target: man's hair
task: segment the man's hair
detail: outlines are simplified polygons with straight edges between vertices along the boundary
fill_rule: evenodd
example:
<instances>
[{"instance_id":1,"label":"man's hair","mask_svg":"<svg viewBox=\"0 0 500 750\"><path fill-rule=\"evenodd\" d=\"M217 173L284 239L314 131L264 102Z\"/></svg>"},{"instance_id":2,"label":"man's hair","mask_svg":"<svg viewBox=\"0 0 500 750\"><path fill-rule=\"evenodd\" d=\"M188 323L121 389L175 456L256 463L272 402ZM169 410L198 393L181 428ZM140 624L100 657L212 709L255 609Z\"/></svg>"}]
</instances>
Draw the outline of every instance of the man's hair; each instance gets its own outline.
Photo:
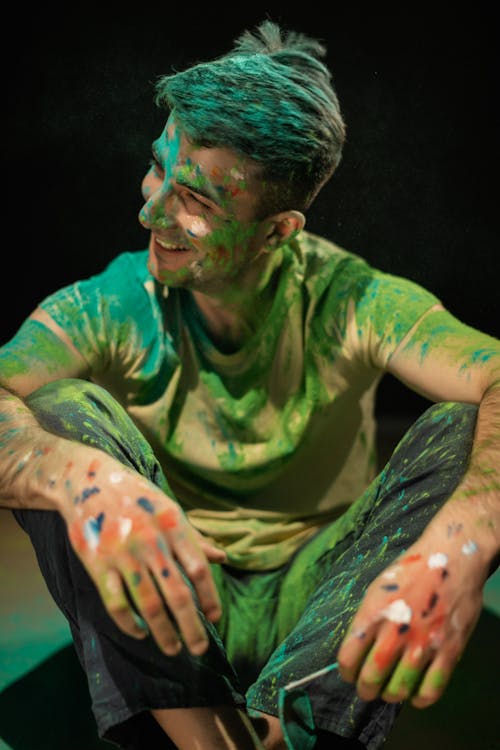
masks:
<instances>
[{"instance_id":1,"label":"man's hair","mask_svg":"<svg viewBox=\"0 0 500 750\"><path fill-rule=\"evenodd\" d=\"M327 51L319 41L301 33L283 30L273 22L266 20L259 24L254 32L245 31L236 39L230 52L211 61L199 63L182 71L160 77L156 85L156 103L171 109L179 125L189 140L201 146L228 148L253 160L261 166L259 177L265 185L259 210L263 215L287 209L306 210L339 164L345 139L345 126L329 70L321 61Z\"/></svg>"}]
</instances>

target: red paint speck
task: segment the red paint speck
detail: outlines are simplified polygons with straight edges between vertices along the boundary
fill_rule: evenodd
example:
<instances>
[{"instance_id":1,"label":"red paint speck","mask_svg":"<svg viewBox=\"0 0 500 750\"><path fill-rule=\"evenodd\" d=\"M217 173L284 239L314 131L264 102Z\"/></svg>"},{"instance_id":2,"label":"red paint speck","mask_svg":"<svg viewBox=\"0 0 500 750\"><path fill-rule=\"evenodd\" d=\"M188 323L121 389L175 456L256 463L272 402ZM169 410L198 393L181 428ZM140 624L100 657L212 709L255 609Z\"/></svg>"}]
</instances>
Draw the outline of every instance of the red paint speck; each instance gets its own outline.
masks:
<instances>
[{"instance_id":1,"label":"red paint speck","mask_svg":"<svg viewBox=\"0 0 500 750\"><path fill-rule=\"evenodd\" d=\"M400 636L396 627L393 628L391 633L385 637L382 645L378 647L373 656L377 668L381 671L385 671L390 665L394 657L397 653L398 644Z\"/></svg>"},{"instance_id":2,"label":"red paint speck","mask_svg":"<svg viewBox=\"0 0 500 750\"><path fill-rule=\"evenodd\" d=\"M410 564L422 559L422 555L420 554L413 554L415 555L410 555L401 559L398 563L405 565Z\"/></svg>"},{"instance_id":3,"label":"red paint speck","mask_svg":"<svg viewBox=\"0 0 500 750\"><path fill-rule=\"evenodd\" d=\"M80 522L75 522L70 525L69 530L69 536L71 541L74 548L77 552L82 552L86 550L87 545Z\"/></svg>"},{"instance_id":4,"label":"red paint speck","mask_svg":"<svg viewBox=\"0 0 500 750\"><path fill-rule=\"evenodd\" d=\"M163 511L162 513L158 514L157 518L159 526L162 530L167 531L174 528L178 525L178 518L177 514L173 511Z\"/></svg>"},{"instance_id":5,"label":"red paint speck","mask_svg":"<svg viewBox=\"0 0 500 750\"><path fill-rule=\"evenodd\" d=\"M118 539L120 538L118 521L109 517L103 527L100 536L100 550L105 554L109 551L113 550Z\"/></svg>"},{"instance_id":6,"label":"red paint speck","mask_svg":"<svg viewBox=\"0 0 500 750\"><path fill-rule=\"evenodd\" d=\"M90 464L87 471L87 478L91 478L96 476L97 471L100 466L100 462L98 459L94 459Z\"/></svg>"}]
</instances>

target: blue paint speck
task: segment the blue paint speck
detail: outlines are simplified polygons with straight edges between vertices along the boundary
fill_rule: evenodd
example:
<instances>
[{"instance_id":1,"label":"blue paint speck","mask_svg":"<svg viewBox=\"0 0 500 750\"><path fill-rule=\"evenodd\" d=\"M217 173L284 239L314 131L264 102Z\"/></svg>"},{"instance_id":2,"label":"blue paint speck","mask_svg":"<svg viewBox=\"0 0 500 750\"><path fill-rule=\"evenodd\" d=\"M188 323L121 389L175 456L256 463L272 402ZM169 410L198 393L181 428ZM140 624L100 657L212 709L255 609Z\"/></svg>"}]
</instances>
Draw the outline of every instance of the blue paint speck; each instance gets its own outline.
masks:
<instances>
[{"instance_id":1,"label":"blue paint speck","mask_svg":"<svg viewBox=\"0 0 500 750\"><path fill-rule=\"evenodd\" d=\"M139 497L136 502L139 506L149 513L153 514L155 511L155 507L154 505L148 498L144 497Z\"/></svg>"}]
</instances>

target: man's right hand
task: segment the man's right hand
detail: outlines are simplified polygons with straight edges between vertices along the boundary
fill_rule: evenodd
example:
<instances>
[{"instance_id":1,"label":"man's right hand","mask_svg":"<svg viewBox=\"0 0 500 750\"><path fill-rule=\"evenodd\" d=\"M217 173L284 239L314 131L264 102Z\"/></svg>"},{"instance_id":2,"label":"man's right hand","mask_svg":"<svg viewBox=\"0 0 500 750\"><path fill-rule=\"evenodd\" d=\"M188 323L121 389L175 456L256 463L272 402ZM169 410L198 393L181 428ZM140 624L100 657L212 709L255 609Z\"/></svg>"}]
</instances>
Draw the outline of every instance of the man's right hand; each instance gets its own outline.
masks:
<instances>
[{"instance_id":1,"label":"man's right hand","mask_svg":"<svg viewBox=\"0 0 500 750\"><path fill-rule=\"evenodd\" d=\"M179 565L193 585L202 611L209 620L217 621L221 614L220 602L208 562L224 562L227 556L192 527L179 505L151 482L95 447L64 438L43 429L23 401L16 395L0 387L0 464L0 507L58 511L65 520L73 548L97 587L105 607L119 628L133 637L144 637L149 629L162 651L172 655L178 653L182 645L180 637L194 655L202 654L208 646L208 637L196 608L192 590L181 573Z\"/></svg>"},{"instance_id":2,"label":"man's right hand","mask_svg":"<svg viewBox=\"0 0 500 750\"><path fill-rule=\"evenodd\" d=\"M84 481L75 481L75 468L69 468L66 486L71 488L71 496L60 510L66 521L72 546L95 583L108 613L121 630L134 637L142 638L148 634L137 615L142 618L159 646L166 654L176 655L182 647L180 635L193 655L203 654L208 646L208 636L197 611L191 590L181 575L177 562L193 584L202 610L208 619L215 622L221 615L220 600L210 571L209 562L225 562L225 553L206 540L189 522L179 505L140 475L103 455L103 460L94 460L88 467Z\"/></svg>"}]
</instances>

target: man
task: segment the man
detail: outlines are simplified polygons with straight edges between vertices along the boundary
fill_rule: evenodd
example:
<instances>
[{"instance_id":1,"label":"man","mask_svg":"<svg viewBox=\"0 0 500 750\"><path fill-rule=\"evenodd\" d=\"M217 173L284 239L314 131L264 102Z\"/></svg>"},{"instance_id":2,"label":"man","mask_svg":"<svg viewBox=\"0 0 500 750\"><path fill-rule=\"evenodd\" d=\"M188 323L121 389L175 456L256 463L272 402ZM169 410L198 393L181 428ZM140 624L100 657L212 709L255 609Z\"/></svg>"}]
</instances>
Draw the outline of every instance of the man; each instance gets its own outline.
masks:
<instances>
[{"instance_id":1,"label":"man","mask_svg":"<svg viewBox=\"0 0 500 750\"><path fill-rule=\"evenodd\" d=\"M79 657L86 672L99 734L123 747L238 748L381 747L404 699L425 707L439 698L481 611L481 587L496 564L498 553L498 445L500 430L500 342L457 321L432 294L411 282L372 269L362 259L305 230L305 213L340 161L346 130L319 43L265 22L253 33L245 32L227 56L160 79L157 100L170 110L165 128L152 147L152 163L142 185L145 204L138 218L150 234L148 250L122 254L95 277L75 283L44 300L1 352L1 499L31 536L47 586L69 622ZM373 402L378 382L387 371L436 403L409 430L382 473L375 478Z\"/></svg>"}]
</instances>

